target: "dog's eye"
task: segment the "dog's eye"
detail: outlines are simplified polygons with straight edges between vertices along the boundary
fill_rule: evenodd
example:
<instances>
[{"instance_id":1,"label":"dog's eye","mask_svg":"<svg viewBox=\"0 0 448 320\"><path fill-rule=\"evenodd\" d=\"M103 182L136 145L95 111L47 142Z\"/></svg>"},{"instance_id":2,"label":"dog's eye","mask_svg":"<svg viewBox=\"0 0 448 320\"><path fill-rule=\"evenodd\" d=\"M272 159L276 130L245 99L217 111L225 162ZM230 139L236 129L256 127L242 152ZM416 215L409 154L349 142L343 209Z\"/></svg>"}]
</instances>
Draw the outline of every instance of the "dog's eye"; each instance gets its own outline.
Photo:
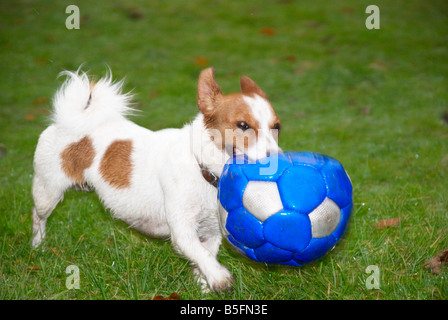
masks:
<instances>
[{"instance_id":1,"label":"dog's eye","mask_svg":"<svg viewBox=\"0 0 448 320\"><path fill-rule=\"evenodd\" d=\"M239 121L241 122L237 122L236 125L238 128L244 131L248 130L249 128L250 130L250 126L244 121Z\"/></svg>"},{"instance_id":2,"label":"dog's eye","mask_svg":"<svg viewBox=\"0 0 448 320\"><path fill-rule=\"evenodd\" d=\"M273 129L277 130L279 133L281 129L281 124L279 123L275 123L273 127Z\"/></svg>"}]
</instances>

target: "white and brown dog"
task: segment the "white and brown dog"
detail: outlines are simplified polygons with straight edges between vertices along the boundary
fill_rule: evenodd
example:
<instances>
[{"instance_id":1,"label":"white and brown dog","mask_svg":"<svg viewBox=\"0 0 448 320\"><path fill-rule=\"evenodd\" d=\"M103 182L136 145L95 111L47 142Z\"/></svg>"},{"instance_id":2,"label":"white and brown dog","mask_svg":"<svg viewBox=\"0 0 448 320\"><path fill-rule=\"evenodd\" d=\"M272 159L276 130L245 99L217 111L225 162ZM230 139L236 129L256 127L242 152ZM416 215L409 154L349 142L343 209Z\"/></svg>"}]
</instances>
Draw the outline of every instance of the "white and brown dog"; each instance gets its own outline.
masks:
<instances>
[{"instance_id":1,"label":"white and brown dog","mask_svg":"<svg viewBox=\"0 0 448 320\"><path fill-rule=\"evenodd\" d=\"M219 225L217 197L217 188L203 178L219 177L226 161L235 153L245 153L251 159L263 158L270 153L280 151L277 141L280 122L265 94L250 78L243 76L240 82L242 92L224 95L215 80L213 68L207 68L200 73L198 84L198 105L200 112L192 122L179 129L166 129L154 132L137 125L126 118L130 111L130 96L121 93L122 82L113 83L110 75L93 84L83 72L63 72L69 77L55 95L54 102L53 122L40 136L34 158L34 175L32 191L34 200L32 247L38 247L44 237L47 219L67 190L72 187L95 191L114 217L124 221L137 230L150 236L161 238L170 238L177 251L193 263L195 273L204 290L227 290L231 288L233 278L230 272L217 261L217 255L222 238Z\"/></svg>"}]
</instances>

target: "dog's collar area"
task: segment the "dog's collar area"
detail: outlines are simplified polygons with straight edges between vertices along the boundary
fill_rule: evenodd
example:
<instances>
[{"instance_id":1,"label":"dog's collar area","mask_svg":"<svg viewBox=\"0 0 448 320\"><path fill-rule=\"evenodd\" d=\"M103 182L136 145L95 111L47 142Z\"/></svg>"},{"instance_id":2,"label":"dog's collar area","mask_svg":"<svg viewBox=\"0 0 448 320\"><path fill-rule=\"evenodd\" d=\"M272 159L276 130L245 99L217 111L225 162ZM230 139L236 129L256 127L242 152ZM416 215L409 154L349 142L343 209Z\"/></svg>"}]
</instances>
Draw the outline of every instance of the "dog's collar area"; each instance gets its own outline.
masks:
<instances>
[{"instance_id":1,"label":"dog's collar area","mask_svg":"<svg viewBox=\"0 0 448 320\"><path fill-rule=\"evenodd\" d=\"M199 162L199 166L201 170L201 172L203 177L208 183L217 188L218 187L219 177L205 167L201 164Z\"/></svg>"}]
</instances>

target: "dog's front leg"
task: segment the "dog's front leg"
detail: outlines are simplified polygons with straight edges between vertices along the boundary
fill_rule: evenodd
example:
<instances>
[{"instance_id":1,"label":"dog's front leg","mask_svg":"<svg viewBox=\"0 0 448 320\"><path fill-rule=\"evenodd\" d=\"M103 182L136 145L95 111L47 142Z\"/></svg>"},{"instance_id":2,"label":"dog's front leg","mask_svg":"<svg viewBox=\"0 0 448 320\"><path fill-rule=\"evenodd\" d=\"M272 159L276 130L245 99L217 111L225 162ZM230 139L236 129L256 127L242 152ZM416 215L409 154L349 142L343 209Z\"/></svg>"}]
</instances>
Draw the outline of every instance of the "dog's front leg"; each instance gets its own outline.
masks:
<instances>
[{"instance_id":1,"label":"dog's front leg","mask_svg":"<svg viewBox=\"0 0 448 320\"><path fill-rule=\"evenodd\" d=\"M187 204L181 206L181 202L171 201L166 207L167 220L171 234L171 240L176 250L192 262L205 279L209 287L202 290L206 293L208 288L213 291L227 291L232 288L233 278L232 274L223 266L217 261L216 252L212 252L205 247L201 242L197 231L199 214L200 208L195 208Z\"/></svg>"}]
</instances>

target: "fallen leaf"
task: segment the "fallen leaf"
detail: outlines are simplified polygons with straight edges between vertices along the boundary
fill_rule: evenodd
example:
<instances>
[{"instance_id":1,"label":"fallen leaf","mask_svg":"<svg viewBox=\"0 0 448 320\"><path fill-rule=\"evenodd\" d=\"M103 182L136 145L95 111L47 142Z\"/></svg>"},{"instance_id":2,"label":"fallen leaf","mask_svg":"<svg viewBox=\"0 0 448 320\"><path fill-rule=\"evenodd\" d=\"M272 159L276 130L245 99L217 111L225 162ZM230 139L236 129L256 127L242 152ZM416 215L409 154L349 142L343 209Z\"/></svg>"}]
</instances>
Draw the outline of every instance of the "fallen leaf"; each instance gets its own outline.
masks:
<instances>
[{"instance_id":1,"label":"fallen leaf","mask_svg":"<svg viewBox=\"0 0 448 320\"><path fill-rule=\"evenodd\" d=\"M47 102L47 97L45 96L41 96L43 97L38 97L34 99L33 104L37 106L38 105L40 105L46 102Z\"/></svg>"},{"instance_id":2,"label":"fallen leaf","mask_svg":"<svg viewBox=\"0 0 448 320\"><path fill-rule=\"evenodd\" d=\"M291 62L296 62L297 60L297 58L293 55L288 55L284 57L285 60Z\"/></svg>"},{"instance_id":3,"label":"fallen leaf","mask_svg":"<svg viewBox=\"0 0 448 320\"><path fill-rule=\"evenodd\" d=\"M36 118L37 117L33 114L26 114L24 118L26 119L24 120L31 122L35 120Z\"/></svg>"},{"instance_id":4,"label":"fallen leaf","mask_svg":"<svg viewBox=\"0 0 448 320\"><path fill-rule=\"evenodd\" d=\"M425 263L424 267L430 269L430 271L434 274L439 274L442 272L442 268L443 264L448 265L448 248L441 253L432 258Z\"/></svg>"},{"instance_id":5,"label":"fallen leaf","mask_svg":"<svg viewBox=\"0 0 448 320\"><path fill-rule=\"evenodd\" d=\"M375 227L380 228L385 228L397 225L400 223L401 219L402 218L392 218L390 219L385 219L378 221L375 225Z\"/></svg>"},{"instance_id":6,"label":"fallen leaf","mask_svg":"<svg viewBox=\"0 0 448 320\"><path fill-rule=\"evenodd\" d=\"M342 13L351 15L352 14L355 12L355 9L351 7L343 7L341 10Z\"/></svg>"},{"instance_id":7,"label":"fallen leaf","mask_svg":"<svg viewBox=\"0 0 448 320\"><path fill-rule=\"evenodd\" d=\"M207 58L202 56L199 56L194 59L195 66L196 65L200 67L204 67L208 65L209 63L208 59Z\"/></svg>"},{"instance_id":8,"label":"fallen leaf","mask_svg":"<svg viewBox=\"0 0 448 320\"><path fill-rule=\"evenodd\" d=\"M153 300L180 300L180 296L176 293L172 293L169 297L164 297L159 295L155 296L154 296Z\"/></svg>"},{"instance_id":9,"label":"fallen leaf","mask_svg":"<svg viewBox=\"0 0 448 320\"><path fill-rule=\"evenodd\" d=\"M260 29L260 33L265 35L272 36L276 34L276 33L275 29L268 27Z\"/></svg>"},{"instance_id":10,"label":"fallen leaf","mask_svg":"<svg viewBox=\"0 0 448 320\"><path fill-rule=\"evenodd\" d=\"M56 39L54 35L47 35L44 37L47 42L54 43L56 42Z\"/></svg>"},{"instance_id":11,"label":"fallen leaf","mask_svg":"<svg viewBox=\"0 0 448 320\"><path fill-rule=\"evenodd\" d=\"M40 270L40 267L34 266L32 266L27 269L31 271Z\"/></svg>"}]
</instances>

